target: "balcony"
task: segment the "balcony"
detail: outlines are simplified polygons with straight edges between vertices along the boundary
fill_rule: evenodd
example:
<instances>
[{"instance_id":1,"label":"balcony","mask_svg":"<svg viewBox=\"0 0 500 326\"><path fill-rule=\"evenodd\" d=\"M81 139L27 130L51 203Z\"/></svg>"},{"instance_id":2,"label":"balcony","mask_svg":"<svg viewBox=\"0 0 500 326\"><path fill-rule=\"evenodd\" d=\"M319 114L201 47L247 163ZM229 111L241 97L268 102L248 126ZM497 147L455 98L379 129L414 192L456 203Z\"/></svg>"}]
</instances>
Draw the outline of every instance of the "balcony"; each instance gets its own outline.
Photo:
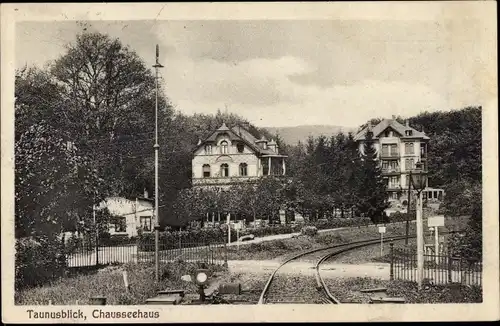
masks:
<instances>
[{"instance_id":1,"label":"balcony","mask_svg":"<svg viewBox=\"0 0 500 326\"><path fill-rule=\"evenodd\" d=\"M385 175L397 175L401 173L401 171L399 167L390 167L386 168L382 168L382 174Z\"/></svg>"},{"instance_id":2,"label":"balcony","mask_svg":"<svg viewBox=\"0 0 500 326\"><path fill-rule=\"evenodd\" d=\"M390 191L401 191L402 189L401 185L398 182L397 184L393 183L389 183L387 186L387 190Z\"/></svg>"},{"instance_id":3,"label":"balcony","mask_svg":"<svg viewBox=\"0 0 500 326\"><path fill-rule=\"evenodd\" d=\"M247 182L250 181L254 181L258 179L259 179L259 177L251 176L238 176L224 177L220 177L216 176L218 177L195 178L192 179L192 184L195 185L206 185L204 186L213 185L215 186L220 185L228 185Z\"/></svg>"},{"instance_id":4,"label":"balcony","mask_svg":"<svg viewBox=\"0 0 500 326\"><path fill-rule=\"evenodd\" d=\"M400 153L398 152L380 152L380 159L399 159L400 157Z\"/></svg>"}]
</instances>

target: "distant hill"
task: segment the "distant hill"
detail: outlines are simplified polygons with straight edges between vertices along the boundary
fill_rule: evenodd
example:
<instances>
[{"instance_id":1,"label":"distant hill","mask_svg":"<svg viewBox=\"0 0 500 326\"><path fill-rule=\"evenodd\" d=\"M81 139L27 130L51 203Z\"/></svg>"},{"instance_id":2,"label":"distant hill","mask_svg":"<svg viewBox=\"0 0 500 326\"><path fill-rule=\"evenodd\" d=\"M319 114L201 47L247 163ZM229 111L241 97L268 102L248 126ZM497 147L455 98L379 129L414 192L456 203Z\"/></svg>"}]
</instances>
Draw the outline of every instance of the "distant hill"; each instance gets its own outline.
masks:
<instances>
[{"instance_id":1,"label":"distant hill","mask_svg":"<svg viewBox=\"0 0 500 326\"><path fill-rule=\"evenodd\" d=\"M299 125L301 126L287 127L267 127L263 128L274 134L279 133L280 137L284 140L285 143L291 145L296 145L300 139L300 141L305 142L309 136L317 137L324 134L327 138L338 133L338 132L342 132L347 133L351 131L356 132L355 128L350 128L338 126L328 125Z\"/></svg>"}]
</instances>

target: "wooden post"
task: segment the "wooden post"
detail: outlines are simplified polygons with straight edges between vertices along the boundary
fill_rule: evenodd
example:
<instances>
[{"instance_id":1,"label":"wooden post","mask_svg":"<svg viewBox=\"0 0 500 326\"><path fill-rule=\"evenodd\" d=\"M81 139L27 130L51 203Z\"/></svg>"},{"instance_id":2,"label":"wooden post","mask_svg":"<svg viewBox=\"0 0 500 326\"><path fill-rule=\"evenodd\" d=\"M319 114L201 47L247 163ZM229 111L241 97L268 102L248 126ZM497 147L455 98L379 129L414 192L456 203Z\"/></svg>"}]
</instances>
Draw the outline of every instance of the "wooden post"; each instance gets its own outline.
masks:
<instances>
[{"instance_id":1,"label":"wooden post","mask_svg":"<svg viewBox=\"0 0 500 326\"><path fill-rule=\"evenodd\" d=\"M436 254L435 258L435 262L438 267L439 263L439 235L438 228L436 225L434 234L435 238L435 254Z\"/></svg>"},{"instance_id":2,"label":"wooden post","mask_svg":"<svg viewBox=\"0 0 500 326\"><path fill-rule=\"evenodd\" d=\"M123 275L124 285L127 293L128 291L129 293L129 288L128 275L127 271L123 271Z\"/></svg>"},{"instance_id":3,"label":"wooden post","mask_svg":"<svg viewBox=\"0 0 500 326\"><path fill-rule=\"evenodd\" d=\"M448 262L448 269L447 267L448 275L448 283L452 283L452 266L453 264L452 259L451 252L448 248L447 256Z\"/></svg>"},{"instance_id":4,"label":"wooden post","mask_svg":"<svg viewBox=\"0 0 500 326\"><path fill-rule=\"evenodd\" d=\"M392 241L390 244L390 279L391 281L394 280L394 244Z\"/></svg>"}]
</instances>

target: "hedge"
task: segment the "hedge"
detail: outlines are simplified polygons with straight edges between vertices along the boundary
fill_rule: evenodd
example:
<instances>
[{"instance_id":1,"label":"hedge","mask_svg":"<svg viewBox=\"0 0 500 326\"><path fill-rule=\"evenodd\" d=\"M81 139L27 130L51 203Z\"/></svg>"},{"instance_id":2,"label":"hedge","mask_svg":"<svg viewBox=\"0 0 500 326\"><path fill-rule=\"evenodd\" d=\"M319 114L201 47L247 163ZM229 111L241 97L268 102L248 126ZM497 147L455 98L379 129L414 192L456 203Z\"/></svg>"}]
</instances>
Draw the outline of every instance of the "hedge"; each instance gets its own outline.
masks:
<instances>
[{"instance_id":1,"label":"hedge","mask_svg":"<svg viewBox=\"0 0 500 326\"><path fill-rule=\"evenodd\" d=\"M227 234L221 229L199 229L187 231L160 232L159 237L159 242L160 250L165 250L179 248L180 244L184 248L192 246L194 247L206 244L223 243L227 240ZM155 233L144 233L139 236L137 243L139 251L155 251ZM231 232L231 240L236 242L236 232Z\"/></svg>"},{"instance_id":2,"label":"hedge","mask_svg":"<svg viewBox=\"0 0 500 326\"><path fill-rule=\"evenodd\" d=\"M64 252L64 247L62 243L55 240L51 241L43 238L23 238L16 239L15 250L16 248L15 259L15 288L16 290L28 287L38 286L55 279L64 276L66 268L66 256Z\"/></svg>"},{"instance_id":3,"label":"hedge","mask_svg":"<svg viewBox=\"0 0 500 326\"><path fill-rule=\"evenodd\" d=\"M395 212L391 214L390 214L389 218L390 222L403 222L409 220L415 220L416 218L415 212L409 214L407 213Z\"/></svg>"}]
</instances>

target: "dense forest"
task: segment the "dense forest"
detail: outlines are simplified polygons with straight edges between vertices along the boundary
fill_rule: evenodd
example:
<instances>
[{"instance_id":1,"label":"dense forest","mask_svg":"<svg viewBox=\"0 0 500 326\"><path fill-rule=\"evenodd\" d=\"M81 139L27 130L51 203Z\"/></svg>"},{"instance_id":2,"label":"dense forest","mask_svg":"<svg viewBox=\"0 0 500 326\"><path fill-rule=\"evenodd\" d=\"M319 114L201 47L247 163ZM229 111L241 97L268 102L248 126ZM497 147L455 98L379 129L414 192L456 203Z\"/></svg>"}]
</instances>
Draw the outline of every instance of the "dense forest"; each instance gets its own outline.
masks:
<instances>
[{"instance_id":1,"label":"dense forest","mask_svg":"<svg viewBox=\"0 0 500 326\"><path fill-rule=\"evenodd\" d=\"M27 67L16 72L15 86L16 236L56 233L91 224L92 205L111 195L129 197L141 196L145 188L154 196L154 155L155 79L145 63L130 49L117 40L98 33L82 33L64 55L56 60L46 69ZM363 158L359 155L352 133L312 138L296 144L285 144L280 136L250 124L252 133L276 139L281 149L288 155L290 183L277 180L265 180L256 187L239 186L233 193L240 194L222 202L211 194L201 194L191 190L191 160L193 147L224 122L230 126L249 121L235 114L219 111L215 115L204 114L186 115L170 104L167 95L162 93L159 99L160 193L160 220L163 226L182 224L192 219L198 219L210 204L223 211L239 206L240 213L252 216L263 215L281 205L318 217L330 216L333 211L339 211L341 215L361 213L374 219L382 218L382 212L386 204L379 168L369 157L374 154L368 144ZM469 214L473 203L481 201L481 107L470 107L447 112L423 113L409 119L412 126L427 133L431 139L429 146L429 185L447 189L446 206L450 214ZM187 199L204 205L186 205Z\"/></svg>"}]
</instances>

